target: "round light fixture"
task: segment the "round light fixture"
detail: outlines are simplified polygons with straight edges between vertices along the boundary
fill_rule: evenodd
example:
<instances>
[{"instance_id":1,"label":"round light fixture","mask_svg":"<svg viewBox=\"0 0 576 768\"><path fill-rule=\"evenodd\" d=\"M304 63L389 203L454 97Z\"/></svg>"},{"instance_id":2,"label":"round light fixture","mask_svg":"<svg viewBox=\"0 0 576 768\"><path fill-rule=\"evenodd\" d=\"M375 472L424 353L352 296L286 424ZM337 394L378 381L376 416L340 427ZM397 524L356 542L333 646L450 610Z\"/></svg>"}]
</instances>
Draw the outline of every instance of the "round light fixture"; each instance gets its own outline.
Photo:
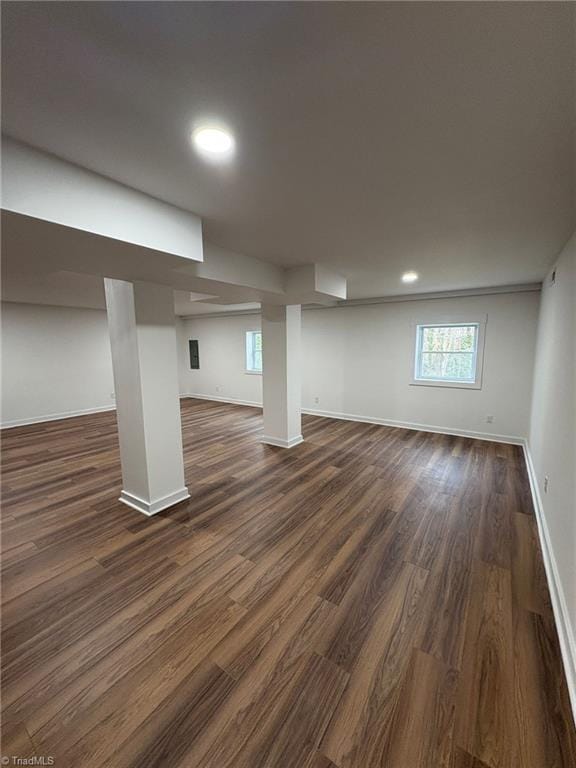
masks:
<instances>
[{"instance_id":1,"label":"round light fixture","mask_svg":"<svg viewBox=\"0 0 576 768\"><path fill-rule=\"evenodd\" d=\"M207 156L214 157L221 157L230 154L234 148L234 139L231 133L221 128L209 127L204 126L198 128L194 131L192 136L194 145L199 152Z\"/></svg>"},{"instance_id":2,"label":"round light fixture","mask_svg":"<svg viewBox=\"0 0 576 768\"><path fill-rule=\"evenodd\" d=\"M403 283L412 283L418 280L419 276L417 272L411 270L404 273L403 272L402 279L401 277Z\"/></svg>"}]
</instances>

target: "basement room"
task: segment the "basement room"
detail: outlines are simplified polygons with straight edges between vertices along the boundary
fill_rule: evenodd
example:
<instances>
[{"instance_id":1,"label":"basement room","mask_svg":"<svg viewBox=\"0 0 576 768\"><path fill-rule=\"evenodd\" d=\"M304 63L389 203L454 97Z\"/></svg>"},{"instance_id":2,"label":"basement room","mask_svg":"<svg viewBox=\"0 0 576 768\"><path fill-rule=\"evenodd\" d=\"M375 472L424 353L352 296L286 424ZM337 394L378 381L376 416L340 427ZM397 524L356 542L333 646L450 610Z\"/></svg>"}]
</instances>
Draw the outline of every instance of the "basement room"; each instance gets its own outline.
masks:
<instances>
[{"instance_id":1,"label":"basement room","mask_svg":"<svg viewBox=\"0 0 576 768\"><path fill-rule=\"evenodd\" d=\"M67 768L576 768L576 2L92 1L6 1L2 3L1 580L1 765Z\"/></svg>"}]
</instances>

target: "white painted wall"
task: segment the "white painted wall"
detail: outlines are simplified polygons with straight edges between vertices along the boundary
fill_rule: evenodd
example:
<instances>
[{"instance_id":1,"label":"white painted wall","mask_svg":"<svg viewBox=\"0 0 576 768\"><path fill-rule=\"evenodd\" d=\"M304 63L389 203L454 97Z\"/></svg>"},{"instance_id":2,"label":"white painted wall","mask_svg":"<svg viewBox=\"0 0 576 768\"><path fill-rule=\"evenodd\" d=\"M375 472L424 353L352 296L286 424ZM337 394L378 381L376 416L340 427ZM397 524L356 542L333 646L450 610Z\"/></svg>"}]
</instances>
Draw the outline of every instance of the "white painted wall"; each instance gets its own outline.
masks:
<instances>
[{"instance_id":1,"label":"white painted wall","mask_svg":"<svg viewBox=\"0 0 576 768\"><path fill-rule=\"evenodd\" d=\"M538 308L538 293L509 294L395 303L310 311L306 313L304 327L304 407L357 416L438 428L450 431L467 431L517 437L526 436L528 429L533 359ZM476 390L412 385L414 323L428 320L476 318L487 315L482 389ZM493 416L493 424L486 421L489 415Z\"/></svg>"},{"instance_id":2,"label":"white painted wall","mask_svg":"<svg viewBox=\"0 0 576 768\"><path fill-rule=\"evenodd\" d=\"M558 626L574 710L576 714L576 363L576 235L574 235L561 254L555 267L557 280L551 285L549 273L543 289L534 374L534 387L529 438L529 450L540 503L543 546L548 563ZM544 476L549 478L548 491L544 491Z\"/></svg>"},{"instance_id":3,"label":"white painted wall","mask_svg":"<svg viewBox=\"0 0 576 768\"><path fill-rule=\"evenodd\" d=\"M391 303L310 310L302 312L303 405L305 409L369 420L404 423L448 430L522 438L528 435L534 354L540 294L532 292ZM261 403L261 379L244 373L244 332L260 327L260 316L246 316L188 319L181 322L180 356L182 393ZM487 315L483 384L480 390L411 386L414 321L452 315L459 317ZM187 338L197 338L200 343L200 371L188 371ZM494 416L492 425L485 422L488 415Z\"/></svg>"},{"instance_id":4,"label":"white painted wall","mask_svg":"<svg viewBox=\"0 0 576 768\"><path fill-rule=\"evenodd\" d=\"M303 408L376 420L423 425L449 430L522 437L528 434L532 375L539 299L538 293L516 293L313 310L302 312ZM3 423L110 406L113 387L106 314L98 311L6 303L3 307ZM180 384L180 393L262 404L262 376L245 373L244 332L261 328L259 314L177 320ZM487 314L483 389L469 390L410 386L413 320L450 313L460 316ZM199 339L201 370L189 370L187 338ZM492 424L485 423L487 414L495 417Z\"/></svg>"},{"instance_id":5,"label":"white painted wall","mask_svg":"<svg viewBox=\"0 0 576 768\"><path fill-rule=\"evenodd\" d=\"M195 394L215 399L223 399L239 401L254 405L262 405L262 376L258 374L249 374L245 372L245 333L249 330L261 330L260 314L227 317L203 318L178 321L177 325L180 342L178 346L181 394ZM199 345L200 370L190 370L189 362L188 339L198 339Z\"/></svg>"},{"instance_id":6,"label":"white painted wall","mask_svg":"<svg viewBox=\"0 0 576 768\"><path fill-rule=\"evenodd\" d=\"M2 425L25 423L59 415L67 415L88 410L115 407L111 396L114 391L109 338L105 311L2 302Z\"/></svg>"}]
</instances>

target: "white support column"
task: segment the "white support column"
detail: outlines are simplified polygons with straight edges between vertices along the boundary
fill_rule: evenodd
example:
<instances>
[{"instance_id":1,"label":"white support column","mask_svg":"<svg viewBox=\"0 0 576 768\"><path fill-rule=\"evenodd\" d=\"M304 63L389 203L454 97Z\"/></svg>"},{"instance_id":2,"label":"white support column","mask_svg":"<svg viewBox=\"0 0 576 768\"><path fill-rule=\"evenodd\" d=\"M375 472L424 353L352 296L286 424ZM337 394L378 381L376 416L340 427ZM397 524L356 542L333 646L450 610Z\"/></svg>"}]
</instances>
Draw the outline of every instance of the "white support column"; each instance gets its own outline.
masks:
<instances>
[{"instance_id":1,"label":"white support column","mask_svg":"<svg viewBox=\"0 0 576 768\"><path fill-rule=\"evenodd\" d=\"M263 412L264 434L262 442L279 447L290 448L302 442L301 425L301 309L301 305L282 306L262 304L263 378Z\"/></svg>"},{"instance_id":2,"label":"white support column","mask_svg":"<svg viewBox=\"0 0 576 768\"><path fill-rule=\"evenodd\" d=\"M105 279L106 298L114 375L123 484L120 500L147 515L152 515L189 497L184 478L183 454L179 400L177 354L173 291L170 287L141 282L134 283L113 279Z\"/></svg>"}]
</instances>

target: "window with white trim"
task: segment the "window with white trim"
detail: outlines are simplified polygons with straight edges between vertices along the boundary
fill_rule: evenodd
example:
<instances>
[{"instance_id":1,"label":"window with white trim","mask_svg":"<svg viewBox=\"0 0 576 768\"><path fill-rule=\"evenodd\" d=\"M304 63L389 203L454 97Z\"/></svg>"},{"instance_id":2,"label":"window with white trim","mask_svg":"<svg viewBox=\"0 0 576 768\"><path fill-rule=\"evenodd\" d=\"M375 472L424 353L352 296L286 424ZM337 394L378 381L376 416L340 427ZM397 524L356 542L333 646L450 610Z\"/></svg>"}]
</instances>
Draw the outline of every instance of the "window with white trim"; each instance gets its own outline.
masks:
<instances>
[{"instance_id":1,"label":"window with white trim","mask_svg":"<svg viewBox=\"0 0 576 768\"><path fill-rule=\"evenodd\" d=\"M245 350L246 354L246 373L262 373L262 335L260 331L246 331L246 338Z\"/></svg>"},{"instance_id":2,"label":"window with white trim","mask_svg":"<svg viewBox=\"0 0 576 768\"><path fill-rule=\"evenodd\" d=\"M416 330L413 384L476 388L480 388L481 384L484 322L432 323L416 324Z\"/></svg>"}]
</instances>

